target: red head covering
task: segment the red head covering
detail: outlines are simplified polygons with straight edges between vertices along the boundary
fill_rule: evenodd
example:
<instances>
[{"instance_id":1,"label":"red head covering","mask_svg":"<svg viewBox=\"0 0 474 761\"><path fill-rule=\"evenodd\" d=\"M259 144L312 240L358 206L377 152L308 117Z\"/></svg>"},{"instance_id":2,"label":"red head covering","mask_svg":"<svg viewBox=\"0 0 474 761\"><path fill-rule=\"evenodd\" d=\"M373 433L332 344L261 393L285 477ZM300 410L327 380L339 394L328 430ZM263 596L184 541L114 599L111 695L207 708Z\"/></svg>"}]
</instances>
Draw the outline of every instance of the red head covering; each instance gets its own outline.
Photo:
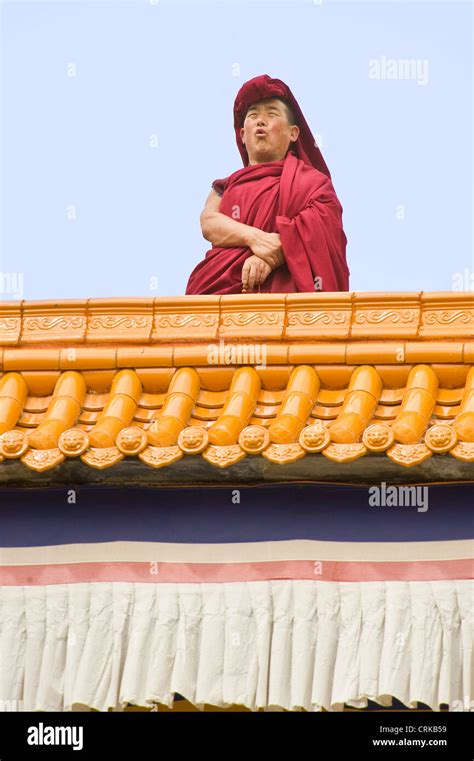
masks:
<instances>
[{"instance_id":1,"label":"red head covering","mask_svg":"<svg viewBox=\"0 0 474 761\"><path fill-rule=\"evenodd\" d=\"M288 86L279 79L274 79L265 74L256 77L243 84L236 97L234 104L234 126L238 148L245 167L249 162L247 150L240 137L240 129L242 128L246 113L250 105L267 98L283 98L293 110L300 130L298 138L290 147L296 156L326 175L330 178L330 172L316 143L313 135L297 102Z\"/></svg>"}]
</instances>

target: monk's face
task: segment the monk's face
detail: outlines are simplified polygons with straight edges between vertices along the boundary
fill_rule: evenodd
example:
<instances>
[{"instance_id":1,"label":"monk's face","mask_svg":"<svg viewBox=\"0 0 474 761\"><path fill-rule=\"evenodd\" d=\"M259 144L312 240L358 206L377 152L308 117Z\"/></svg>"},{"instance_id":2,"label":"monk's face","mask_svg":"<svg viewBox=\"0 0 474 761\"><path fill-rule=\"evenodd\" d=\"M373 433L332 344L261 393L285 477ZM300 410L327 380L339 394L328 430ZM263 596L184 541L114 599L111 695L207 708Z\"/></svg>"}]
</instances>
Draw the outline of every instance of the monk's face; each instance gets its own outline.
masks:
<instances>
[{"instance_id":1,"label":"monk's face","mask_svg":"<svg viewBox=\"0 0 474 761\"><path fill-rule=\"evenodd\" d=\"M287 112L284 103L276 98L263 100L251 105L248 110L240 134L242 140L246 147L249 157L249 163L253 164L280 160L284 158L291 143L297 140L299 133L298 125L289 125Z\"/></svg>"}]
</instances>

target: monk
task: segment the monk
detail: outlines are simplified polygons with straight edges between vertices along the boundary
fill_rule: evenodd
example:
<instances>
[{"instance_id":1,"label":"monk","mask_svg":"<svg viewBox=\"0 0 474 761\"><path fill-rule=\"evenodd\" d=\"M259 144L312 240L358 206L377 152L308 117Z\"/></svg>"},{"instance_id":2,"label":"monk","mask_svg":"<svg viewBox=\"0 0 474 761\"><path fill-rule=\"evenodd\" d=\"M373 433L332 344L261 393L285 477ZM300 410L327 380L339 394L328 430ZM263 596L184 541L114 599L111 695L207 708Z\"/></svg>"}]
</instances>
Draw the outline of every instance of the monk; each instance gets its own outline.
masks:
<instances>
[{"instance_id":1,"label":"monk","mask_svg":"<svg viewBox=\"0 0 474 761\"><path fill-rule=\"evenodd\" d=\"M329 171L301 110L289 87L280 80L261 75L246 82L238 92L234 105L234 126L237 144L244 166L226 178L214 180L200 219L203 236L213 245L190 275L185 294L227 294L261 292L281 293L349 290L349 271L346 261L346 239L342 223L342 207L333 188Z\"/></svg>"}]
</instances>

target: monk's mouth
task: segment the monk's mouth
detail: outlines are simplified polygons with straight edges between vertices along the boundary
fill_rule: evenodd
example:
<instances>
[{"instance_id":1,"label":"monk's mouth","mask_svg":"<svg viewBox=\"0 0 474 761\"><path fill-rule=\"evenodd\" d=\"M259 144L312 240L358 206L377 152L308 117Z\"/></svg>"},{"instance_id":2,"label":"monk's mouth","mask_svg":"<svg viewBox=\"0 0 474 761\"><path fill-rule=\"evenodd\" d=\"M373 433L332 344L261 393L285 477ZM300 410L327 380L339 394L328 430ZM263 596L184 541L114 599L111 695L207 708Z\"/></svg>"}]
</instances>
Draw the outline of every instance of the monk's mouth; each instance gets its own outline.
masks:
<instances>
[{"instance_id":1,"label":"monk's mouth","mask_svg":"<svg viewBox=\"0 0 474 761\"><path fill-rule=\"evenodd\" d=\"M262 131L257 131L255 134L256 137L266 137L267 133Z\"/></svg>"}]
</instances>

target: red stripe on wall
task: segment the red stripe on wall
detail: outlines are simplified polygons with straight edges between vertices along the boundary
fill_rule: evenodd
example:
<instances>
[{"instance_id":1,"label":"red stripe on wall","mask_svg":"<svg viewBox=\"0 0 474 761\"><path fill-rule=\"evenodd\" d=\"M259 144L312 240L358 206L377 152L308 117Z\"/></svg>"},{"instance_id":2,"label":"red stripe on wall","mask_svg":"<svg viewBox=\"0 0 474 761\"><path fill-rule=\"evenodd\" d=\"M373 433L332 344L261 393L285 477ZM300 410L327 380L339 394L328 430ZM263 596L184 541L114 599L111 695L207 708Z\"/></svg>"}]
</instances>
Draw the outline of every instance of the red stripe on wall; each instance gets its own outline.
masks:
<instances>
[{"instance_id":1,"label":"red stripe on wall","mask_svg":"<svg viewBox=\"0 0 474 761\"><path fill-rule=\"evenodd\" d=\"M273 579L339 581L426 581L460 579L473 579L474 563L472 559L435 561L382 562L307 561L303 560L238 563L106 562L35 565L0 566L0 585L27 586L57 584L107 582L175 583L230 582L260 581Z\"/></svg>"}]
</instances>

